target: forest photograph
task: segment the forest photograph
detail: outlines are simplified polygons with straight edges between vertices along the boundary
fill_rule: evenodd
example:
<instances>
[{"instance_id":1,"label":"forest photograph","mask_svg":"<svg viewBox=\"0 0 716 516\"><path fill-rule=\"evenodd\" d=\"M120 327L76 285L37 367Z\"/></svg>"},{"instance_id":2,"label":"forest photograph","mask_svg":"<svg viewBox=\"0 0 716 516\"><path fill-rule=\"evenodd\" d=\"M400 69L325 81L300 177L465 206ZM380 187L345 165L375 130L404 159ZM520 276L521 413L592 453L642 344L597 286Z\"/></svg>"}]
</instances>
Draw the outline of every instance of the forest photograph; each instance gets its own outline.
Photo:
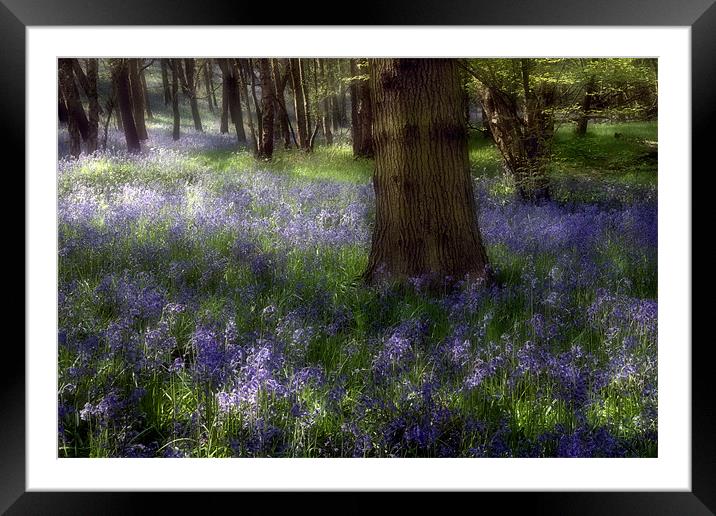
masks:
<instances>
[{"instance_id":1,"label":"forest photograph","mask_svg":"<svg viewBox=\"0 0 716 516\"><path fill-rule=\"evenodd\" d=\"M256 57L65 57L57 60L57 457L258 458L527 458L658 457L657 305L658 60L652 58L534 57L492 58Z\"/></svg>"}]
</instances>

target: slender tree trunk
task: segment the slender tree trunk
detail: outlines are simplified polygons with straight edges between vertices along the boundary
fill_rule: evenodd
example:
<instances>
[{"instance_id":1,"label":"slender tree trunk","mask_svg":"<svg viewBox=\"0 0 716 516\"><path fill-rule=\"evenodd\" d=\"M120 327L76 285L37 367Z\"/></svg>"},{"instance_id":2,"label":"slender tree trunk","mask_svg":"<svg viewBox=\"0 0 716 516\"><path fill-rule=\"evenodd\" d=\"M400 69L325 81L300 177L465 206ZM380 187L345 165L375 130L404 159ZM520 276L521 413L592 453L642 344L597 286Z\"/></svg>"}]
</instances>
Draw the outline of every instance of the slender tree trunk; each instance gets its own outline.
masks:
<instances>
[{"instance_id":1,"label":"slender tree trunk","mask_svg":"<svg viewBox=\"0 0 716 516\"><path fill-rule=\"evenodd\" d=\"M218 63L222 72L222 89L223 93L222 104L222 111L225 109L227 113L222 112L222 124L226 123L228 133L228 121L229 115L234 124L238 142L239 144L246 143L246 136L243 123L243 117L240 100L241 99L239 81L237 69L234 60L230 59L219 59Z\"/></svg>"},{"instance_id":2,"label":"slender tree trunk","mask_svg":"<svg viewBox=\"0 0 716 516\"><path fill-rule=\"evenodd\" d=\"M321 100L322 113L321 114L321 123L324 136L327 145L333 145L333 137L331 129L331 119L330 96L331 95L325 94ZM319 67L322 81L324 85L327 85L327 80L324 62L324 60L319 60Z\"/></svg>"},{"instance_id":3,"label":"slender tree trunk","mask_svg":"<svg viewBox=\"0 0 716 516\"><path fill-rule=\"evenodd\" d=\"M214 83L214 72L213 63L214 63L213 59L209 59L207 62L209 83L210 93L212 104L213 102L214 110L218 108Z\"/></svg>"},{"instance_id":4,"label":"slender tree trunk","mask_svg":"<svg viewBox=\"0 0 716 516\"><path fill-rule=\"evenodd\" d=\"M340 60L331 60L329 63L329 86L331 90L330 100L331 116L333 132L335 133L339 133L341 128L340 103L339 98L340 93L336 83L336 74L340 72L339 65L340 67ZM339 89L343 89L342 82Z\"/></svg>"},{"instance_id":5,"label":"slender tree trunk","mask_svg":"<svg viewBox=\"0 0 716 516\"><path fill-rule=\"evenodd\" d=\"M224 73L225 67L222 63L222 106L220 124L220 133L228 133L229 102L229 78L228 73ZM223 59L218 61L223 62Z\"/></svg>"},{"instance_id":6,"label":"slender tree trunk","mask_svg":"<svg viewBox=\"0 0 716 516\"><path fill-rule=\"evenodd\" d=\"M69 116L66 103L62 92L61 85L61 78L58 82L58 120L60 124L68 124Z\"/></svg>"},{"instance_id":7,"label":"slender tree trunk","mask_svg":"<svg viewBox=\"0 0 716 516\"><path fill-rule=\"evenodd\" d=\"M296 117L296 127L298 135L298 144L301 149L306 150L309 144L309 129L306 118L304 97L303 94L304 90L302 86L299 59L293 58L290 61L291 85L294 98L294 110Z\"/></svg>"},{"instance_id":8,"label":"slender tree trunk","mask_svg":"<svg viewBox=\"0 0 716 516\"><path fill-rule=\"evenodd\" d=\"M184 58L184 72L182 86L184 92L189 99L192 116L195 130L199 132L203 132L203 129L197 102L196 94L197 86L195 72L195 59L191 58Z\"/></svg>"},{"instance_id":9,"label":"slender tree trunk","mask_svg":"<svg viewBox=\"0 0 716 516\"><path fill-rule=\"evenodd\" d=\"M164 101L164 105L167 106L171 103L172 97L171 90L169 82L168 73L168 67L169 69L168 61L170 60L162 58L160 61L161 67L162 82L163 86Z\"/></svg>"},{"instance_id":10,"label":"slender tree trunk","mask_svg":"<svg viewBox=\"0 0 716 516\"><path fill-rule=\"evenodd\" d=\"M359 107L358 82L355 78L359 74L356 59L350 59L350 73L352 78L349 88L351 103L351 134L353 153L354 157L358 156L359 143L362 139L360 134L361 128L359 121L358 107Z\"/></svg>"},{"instance_id":11,"label":"slender tree trunk","mask_svg":"<svg viewBox=\"0 0 716 516\"><path fill-rule=\"evenodd\" d=\"M112 115L114 109L115 109L116 102L114 90L106 103L107 112L104 125L103 138L102 147L105 151L107 147L108 133L108 129Z\"/></svg>"},{"instance_id":12,"label":"slender tree trunk","mask_svg":"<svg viewBox=\"0 0 716 516\"><path fill-rule=\"evenodd\" d=\"M250 105L250 99L248 91L248 80L246 76L246 71L242 65L242 61L237 61L236 66L238 70L238 76L240 81L247 112L247 121L251 135L251 146L254 153L256 156L258 153L258 140Z\"/></svg>"},{"instance_id":13,"label":"slender tree trunk","mask_svg":"<svg viewBox=\"0 0 716 516\"><path fill-rule=\"evenodd\" d=\"M98 59L86 59L87 74L83 69L79 59L71 59L75 78L82 88L88 101L88 121L87 134L85 140L87 144L87 151L92 154L97 148L97 144L99 121L99 116L102 110L98 100L97 86L98 72Z\"/></svg>"},{"instance_id":14,"label":"slender tree trunk","mask_svg":"<svg viewBox=\"0 0 716 516\"><path fill-rule=\"evenodd\" d=\"M242 144L247 142L244 126L243 117L241 106L241 99L239 81L235 67L231 65L227 65L232 74L229 86L229 108L231 119L234 124L238 143Z\"/></svg>"},{"instance_id":15,"label":"slender tree trunk","mask_svg":"<svg viewBox=\"0 0 716 516\"><path fill-rule=\"evenodd\" d=\"M206 59L203 65L203 75L205 88L207 96L207 100L210 112L214 115L214 110L215 106L212 100L212 96L213 90L210 77L211 73L211 59Z\"/></svg>"},{"instance_id":16,"label":"slender tree trunk","mask_svg":"<svg viewBox=\"0 0 716 516\"><path fill-rule=\"evenodd\" d=\"M376 217L368 266L364 278L373 282L384 276L401 279L421 277L434 284L457 281L467 276L489 279L488 262L477 223L477 213L470 174L462 94L457 63L451 59L371 59L370 84L375 107L374 132L376 166L373 180L376 198Z\"/></svg>"},{"instance_id":17,"label":"slender tree trunk","mask_svg":"<svg viewBox=\"0 0 716 516\"><path fill-rule=\"evenodd\" d=\"M338 102L340 121L340 127L347 127L348 123L348 117L346 87L345 83L341 81L339 89ZM350 73L350 67L347 60L339 59L338 62L339 73L345 76L345 74ZM344 65L347 70L343 71Z\"/></svg>"},{"instance_id":18,"label":"slender tree trunk","mask_svg":"<svg viewBox=\"0 0 716 516\"><path fill-rule=\"evenodd\" d=\"M139 74L140 59L128 59L129 63L129 68L130 90L134 119L138 135L140 140L148 140L148 135L146 128L144 113L144 103L142 87Z\"/></svg>"},{"instance_id":19,"label":"slender tree trunk","mask_svg":"<svg viewBox=\"0 0 716 516\"><path fill-rule=\"evenodd\" d=\"M584 96L582 102L580 115L578 119L575 131L577 136L585 136L587 132L588 123L591 112L591 104L595 86L596 79L593 75L587 83Z\"/></svg>"},{"instance_id":20,"label":"slender tree trunk","mask_svg":"<svg viewBox=\"0 0 716 516\"><path fill-rule=\"evenodd\" d=\"M111 87L110 96L113 100L115 104L115 109L114 107L115 115L115 119L116 129L123 132L123 125L121 115L121 110L119 104L118 95L116 85L116 81L112 79L111 83Z\"/></svg>"},{"instance_id":21,"label":"slender tree trunk","mask_svg":"<svg viewBox=\"0 0 716 516\"><path fill-rule=\"evenodd\" d=\"M313 127L312 120L312 114L306 66L306 60L299 58L298 61L300 76L300 84L302 91L302 95L304 102L304 109L307 131L307 135L311 134L311 128ZM310 137L309 137L308 150L311 150Z\"/></svg>"},{"instance_id":22,"label":"slender tree trunk","mask_svg":"<svg viewBox=\"0 0 716 516\"><path fill-rule=\"evenodd\" d=\"M244 68L250 79L250 83L251 95L253 100L254 110L256 114L257 127L256 154L258 155L260 151L260 140L263 133L263 118L261 106L258 100L256 89L256 77L254 71L254 62L250 59L244 59Z\"/></svg>"},{"instance_id":23,"label":"slender tree trunk","mask_svg":"<svg viewBox=\"0 0 716 516\"><path fill-rule=\"evenodd\" d=\"M275 86L272 79L272 73L270 60L266 58L260 58L259 62L261 89L262 130L258 156L260 159L271 160L273 155L274 125L274 109L276 101L275 92Z\"/></svg>"},{"instance_id":24,"label":"slender tree trunk","mask_svg":"<svg viewBox=\"0 0 716 516\"><path fill-rule=\"evenodd\" d=\"M130 152L140 152L140 146L139 138L135 124L131 99L129 73L129 60L123 59L114 59L112 66L112 74L116 89L119 108L121 112L122 125L124 132L128 150Z\"/></svg>"},{"instance_id":25,"label":"slender tree trunk","mask_svg":"<svg viewBox=\"0 0 716 516\"><path fill-rule=\"evenodd\" d=\"M172 79L171 86L171 95L173 119L173 140L180 140L180 122L179 99L179 71L181 64L179 59L171 59L170 64Z\"/></svg>"},{"instance_id":26,"label":"slender tree trunk","mask_svg":"<svg viewBox=\"0 0 716 516\"><path fill-rule=\"evenodd\" d=\"M154 119L149 97L144 68L140 72L140 82L141 80L143 98L145 106L147 118L151 121Z\"/></svg>"},{"instance_id":27,"label":"slender tree trunk","mask_svg":"<svg viewBox=\"0 0 716 516\"><path fill-rule=\"evenodd\" d=\"M355 80L351 87L351 105L352 123L353 153L355 157L371 158L374 154L372 134L372 105L369 81L361 80ZM356 60L351 60L351 73L354 77L360 74Z\"/></svg>"},{"instance_id":28,"label":"slender tree trunk","mask_svg":"<svg viewBox=\"0 0 716 516\"><path fill-rule=\"evenodd\" d=\"M285 101L285 89L289 75L286 64L286 70L282 75L280 69L278 59L273 59L272 64L273 80L275 87L275 95L278 111L276 114L279 122L279 127L282 135L284 148L289 150L291 146L291 140L290 123ZM283 61L287 63L287 59Z\"/></svg>"},{"instance_id":29,"label":"slender tree trunk","mask_svg":"<svg viewBox=\"0 0 716 516\"><path fill-rule=\"evenodd\" d=\"M97 89L98 75L98 59L91 58L87 60L88 99L89 103L89 127L87 145L88 152L91 153L97 150L98 146L99 116L101 111L99 101Z\"/></svg>"}]
</instances>

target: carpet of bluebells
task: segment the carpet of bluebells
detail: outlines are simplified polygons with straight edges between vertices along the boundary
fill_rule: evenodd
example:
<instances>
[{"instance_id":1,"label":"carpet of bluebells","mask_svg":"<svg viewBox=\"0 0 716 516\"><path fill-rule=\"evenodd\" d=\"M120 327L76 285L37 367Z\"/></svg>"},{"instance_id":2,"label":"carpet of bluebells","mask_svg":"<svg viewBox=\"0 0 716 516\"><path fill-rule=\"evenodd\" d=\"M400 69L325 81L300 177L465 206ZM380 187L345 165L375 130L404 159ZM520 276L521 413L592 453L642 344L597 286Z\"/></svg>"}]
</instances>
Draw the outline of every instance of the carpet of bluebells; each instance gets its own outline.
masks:
<instances>
[{"instance_id":1,"label":"carpet of bluebells","mask_svg":"<svg viewBox=\"0 0 716 516\"><path fill-rule=\"evenodd\" d=\"M66 149L61 137L58 171L59 332L58 363L58 452L60 457L640 457L657 454L657 187L585 179L556 182L553 202L532 206L515 201L502 177L475 177L479 223L497 281L494 285L461 282L446 292L426 291L419 277L407 285L364 286L358 279L367 262L374 202L370 181L327 180L296 176L255 162L251 167L213 167L198 156L223 149L230 155L235 141L229 135L188 133L173 143L165 130L152 129L150 143L137 157L123 154L121 136L112 130L108 150L74 160L62 157ZM348 148L328 154L320 147L312 160L328 159L338 169L351 160Z\"/></svg>"}]
</instances>

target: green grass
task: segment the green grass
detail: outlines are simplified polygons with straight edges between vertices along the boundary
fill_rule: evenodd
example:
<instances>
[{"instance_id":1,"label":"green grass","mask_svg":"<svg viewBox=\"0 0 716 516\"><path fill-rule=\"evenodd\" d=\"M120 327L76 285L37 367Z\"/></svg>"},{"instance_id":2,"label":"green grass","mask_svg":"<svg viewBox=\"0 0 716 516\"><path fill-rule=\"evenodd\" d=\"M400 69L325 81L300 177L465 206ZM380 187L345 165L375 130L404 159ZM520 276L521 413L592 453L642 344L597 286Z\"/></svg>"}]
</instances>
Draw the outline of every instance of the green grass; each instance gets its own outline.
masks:
<instances>
[{"instance_id":1,"label":"green grass","mask_svg":"<svg viewBox=\"0 0 716 516\"><path fill-rule=\"evenodd\" d=\"M633 122L629 123L589 123L587 134L581 137L574 135L574 124L566 124L560 127L554 138L552 174L556 176L572 176L616 180L626 183L648 184L656 182L657 164L656 150L658 143L657 122Z\"/></svg>"},{"instance_id":2,"label":"green grass","mask_svg":"<svg viewBox=\"0 0 716 516\"><path fill-rule=\"evenodd\" d=\"M269 171L298 179L360 183L368 183L373 171L373 164L371 160L353 158L351 146L345 145L317 146L312 153L299 152L295 150L276 149L271 162L255 160L251 152L246 150L238 151L215 150L198 152L192 155L192 160L199 165L217 172L260 171Z\"/></svg>"}]
</instances>

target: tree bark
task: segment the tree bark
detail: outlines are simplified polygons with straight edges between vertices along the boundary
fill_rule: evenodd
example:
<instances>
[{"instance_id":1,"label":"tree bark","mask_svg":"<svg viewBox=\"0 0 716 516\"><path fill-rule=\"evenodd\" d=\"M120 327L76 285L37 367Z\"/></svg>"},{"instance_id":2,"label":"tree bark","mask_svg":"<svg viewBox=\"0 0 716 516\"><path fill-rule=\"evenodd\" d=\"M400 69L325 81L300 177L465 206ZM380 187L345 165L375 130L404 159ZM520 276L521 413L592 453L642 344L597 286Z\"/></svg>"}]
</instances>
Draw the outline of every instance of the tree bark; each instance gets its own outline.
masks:
<instances>
[{"instance_id":1,"label":"tree bark","mask_svg":"<svg viewBox=\"0 0 716 516\"><path fill-rule=\"evenodd\" d=\"M161 71L163 88L164 100L164 105L167 106L171 103L172 96L168 76L168 59L163 58L160 60L161 66Z\"/></svg>"},{"instance_id":2,"label":"tree bark","mask_svg":"<svg viewBox=\"0 0 716 516\"><path fill-rule=\"evenodd\" d=\"M353 153L354 157L372 158L374 154L372 131L372 105L369 80L354 80L351 86L351 102ZM351 74L354 78L360 74L357 61L354 58L351 62Z\"/></svg>"},{"instance_id":3,"label":"tree bark","mask_svg":"<svg viewBox=\"0 0 716 516\"><path fill-rule=\"evenodd\" d=\"M330 95L326 92L322 97L320 104L322 109L321 118L322 131L327 145L333 145L333 137L331 127L332 123L331 118ZM324 63L324 59L319 60L319 65L321 80L324 86L324 91L326 91L328 82Z\"/></svg>"},{"instance_id":4,"label":"tree bark","mask_svg":"<svg viewBox=\"0 0 716 516\"><path fill-rule=\"evenodd\" d=\"M255 152L257 156L260 151L260 139L263 132L263 120L261 106L258 100L256 89L256 76L254 70L254 65L252 59L243 60L245 72L250 80L251 99L253 100L254 110L256 114L257 130L255 135Z\"/></svg>"},{"instance_id":5,"label":"tree bark","mask_svg":"<svg viewBox=\"0 0 716 516\"><path fill-rule=\"evenodd\" d=\"M140 79L142 87L143 100L145 105L146 113L148 120L153 121L153 113L151 107L150 98L148 92L147 84L144 69L140 70Z\"/></svg>"},{"instance_id":6,"label":"tree bark","mask_svg":"<svg viewBox=\"0 0 716 516\"><path fill-rule=\"evenodd\" d=\"M99 103L97 90L98 70L98 59L86 59L87 74L83 69L79 59L75 58L71 60L75 77L82 88L88 101L88 127L86 139L87 146L87 150L90 154L97 149L97 145L99 124L99 115L103 112Z\"/></svg>"},{"instance_id":7,"label":"tree bark","mask_svg":"<svg viewBox=\"0 0 716 516\"><path fill-rule=\"evenodd\" d=\"M477 213L470 174L462 94L457 64L453 59L372 59L370 65L370 84L374 105L374 134L376 167L373 181L376 198L376 216L368 267L364 275L365 279L372 282L386 276L403 280L416 277L427 278L429 282L438 284L459 280L467 276L489 279L488 262L477 223Z\"/></svg>"},{"instance_id":8,"label":"tree bark","mask_svg":"<svg viewBox=\"0 0 716 516\"><path fill-rule=\"evenodd\" d=\"M203 131L196 95L197 86L195 72L195 59L191 58L184 58L184 73L179 75L182 80L182 88L189 101L195 130L202 133Z\"/></svg>"},{"instance_id":9,"label":"tree bark","mask_svg":"<svg viewBox=\"0 0 716 516\"><path fill-rule=\"evenodd\" d=\"M79 93L75 80L72 59L58 59L58 75L59 83L68 111L68 131L70 138L70 154L76 157L80 155L81 151L81 140L87 140L89 132L89 124L80 100Z\"/></svg>"},{"instance_id":10,"label":"tree bark","mask_svg":"<svg viewBox=\"0 0 716 516\"><path fill-rule=\"evenodd\" d=\"M339 89L338 100L338 107L340 123L340 127L347 127L348 122L347 115L347 104L346 85L344 81L341 81ZM349 60L339 59L338 62L338 68L341 75L350 73ZM343 69L345 65L345 73Z\"/></svg>"},{"instance_id":11,"label":"tree bark","mask_svg":"<svg viewBox=\"0 0 716 516\"><path fill-rule=\"evenodd\" d=\"M60 124L68 124L69 116L65 100L61 89L60 82L58 79L58 120Z\"/></svg>"},{"instance_id":12,"label":"tree bark","mask_svg":"<svg viewBox=\"0 0 716 516\"><path fill-rule=\"evenodd\" d=\"M91 58L87 60L88 99L89 103L89 127L87 145L87 151L91 153L97 150L98 146L99 118L101 110L97 91L98 73L98 59Z\"/></svg>"},{"instance_id":13,"label":"tree bark","mask_svg":"<svg viewBox=\"0 0 716 516\"><path fill-rule=\"evenodd\" d=\"M128 60L131 99L133 110L133 115L138 135L140 140L148 140L148 135L146 128L144 113L144 101L142 87L139 75L139 59L132 58Z\"/></svg>"},{"instance_id":14,"label":"tree bark","mask_svg":"<svg viewBox=\"0 0 716 516\"><path fill-rule=\"evenodd\" d=\"M332 92L330 98L331 115L333 132L338 134L342 126L341 122L340 103L339 98L340 92L343 88L342 81L339 89L336 84L336 75L337 71L336 68L340 66L340 60L329 61L329 86Z\"/></svg>"},{"instance_id":15,"label":"tree bark","mask_svg":"<svg viewBox=\"0 0 716 516\"><path fill-rule=\"evenodd\" d=\"M129 75L129 64L126 59L114 59L112 65L112 74L117 94L117 99L121 115L122 125L128 150L130 152L140 152L140 144L134 119L131 99Z\"/></svg>"},{"instance_id":16,"label":"tree bark","mask_svg":"<svg viewBox=\"0 0 716 516\"><path fill-rule=\"evenodd\" d=\"M309 145L309 128L306 116L305 108L304 91L302 84L300 68L300 60L293 57L290 61L291 85L294 98L294 110L297 121L296 125L298 136L298 145L303 150L307 150Z\"/></svg>"},{"instance_id":17,"label":"tree bark","mask_svg":"<svg viewBox=\"0 0 716 516\"><path fill-rule=\"evenodd\" d=\"M273 153L274 127L274 109L276 101L275 92L275 86L272 79L272 73L270 60L262 57L259 61L261 88L261 105L262 127L261 137L258 156L260 159L271 160Z\"/></svg>"},{"instance_id":18,"label":"tree bark","mask_svg":"<svg viewBox=\"0 0 716 516\"><path fill-rule=\"evenodd\" d=\"M220 124L220 133L228 133L229 101L229 79L228 72L225 72L227 65L223 64L228 59L219 59L220 67L222 71L222 104Z\"/></svg>"},{"instance_id":19,"label":"tree bark","mask_svg":"<svg viewBox=\"0 0 716 516\"><path fill-rule=\"evenodd\" d=\"M350 83L349 90L351 101L351 133L353 153L355 158L357 155L358 142L361 140L359 118L358 111L359 101L357 80L355 78L358 74L357 64L355 59L350 59L350 73L353 78Z\"/></svg>"},{"instance_id":20,"label":"tree bark","mask_svg":"<svg viewBox=\"0 0 716 516\"><path fill-rule=\"evenodd\" d=\"M591 112L591 105L596 79L593 75L587 83L584 96L582 102L580 115L577 121L575 132L577 136L585 136L587 132L588 123Z\"/></svg>"},{"instance_id":21,"label":"tree bark","mask_svg":"<svg viewBox=\"0 0 716 516\"><path fill-rule=\"evenodd\" d=\"M310 141L311 129L313 127L311 103L308 84L308 76L306 68L306 59L298 58L298 64L300 76L300 84L302 91L302 95L304 103L304 110L306 123L307 133L309 136L309 142L307 146L307 151L312 149Z\"/></svg>"},{"instance_id":22,"label":"tree bark","mask_svg":"<svg viewBox=\"0 0 716 516\"><path fill-rule=\"evenodd\" d=\"M487 88L483 100L483 105L487 113L491 134L503 158L506 167L512 176L520 198L525 201L545 200L549 198L549 180L547 174L547 164L544 138L534 131L536 124L528 122L519 115L517 103L514 99L505 93L494 88Z\"/></svg>"},{"instance_id":23,"label":"tree bark","mask_svg":"<svg viewBox=\"0 0 716 516\"><path fill-rule=\"evenodd\" d=\"M180 122L179 99L179 70L181 66L179 59L170 59L169 64L171 69L172 81L171 95L173 119L173 140L180 140Z\"/></svg>"},{"instance_id":24,"label":"tree bark","mask_svg":"<svg viewBox=\"0 0 716 516\"><path fill-rule=\"evenodd\" d=\"M234 123L238 143L241 144L247 141L244 127L243 116L241 106L241 99L239 82L236 70L234 66L228 64L228 68L232 73L231 79L229 85L229 110L232 122Z\"/></svg>"},{"instance_id":25,"label":"tree bark","mask_svg":"<svg viewBox=\"0 0 716 516\"><path fill-rule=\"evenodd\" d=\"M111 119L113 112L116 108L117 101L116 96L116 90L114 82L112 80L111 84L109 96L105 104L106 111L107 111L104 125L103 138L102 148L106 150L107 146L108 134L108 129Z\"/></svg>"},{"instance_id":26,"label":"tree bark","mask_svg":"<svg viewBox=\"0 0 716 516\"><path fill-rule=\"evenodd\" d=\"M284 66L285 70L283 74L281 72L278 59L272 59L273 80L275 87L275 96L278 109L277 115L279 122L279 127L282 135L284 148L291 149L291 130L289 116L286 108L285 95L285 90L289 75L288 66L288 61L284 59Z\"/></svg>"},{"instance_id":27,"label":"tree bark","mask_svg":"<svg viewBox=\"0 0 716 516\"><path fill-rule=\"evenodd\" d=\"M242 60L237 60L236 65L238 72L238 77L240 81L240 87L244 97L246 106L249 130L251 134L252 141L251 142L251 148L256 156L258 153L258 139L252 115L248 90L248 81L246 75L247 71L244 69Z\"/></svg>"},{"instance_id":28,"label":"tree bark","mask_svg":"<svg viewBox=\"0 0 716 516\"><path fill-rule=\"evenodd\" d=\"M243 123L243 116L240 101L241 97L240 94L239 77L234 60L230 59L219 59L218 63L222 73L222 132L228 132L228 121L229 115L234 124L238 143L246 143L246 136ZM224 124L226 125L226 131L223 130Z\"/></svg>"},{"instance_id":29,"label":"tree bark","mask_svg":"<svg viewBox=\"0 0 716 516\"><path fill-rule=\"evenodd\" d=\"M211 82L211 59L206 59L203 64L203 76L205 88L207 96L207 100L210 112L213 114L214 112L215 105L212 101L213 89Z\"/></svg>"},{"instance_id":30,"label":"tree bark","mask_svg":"<svg viewBox=\"0 0 716 516\"><path fill-rule=\"evenodd\" d=\"M488 119L488 115L483 105L482 100L478 102L480 109L481 113L481 117L482 133L483 137L491 139L494 141L490 127L489 121Z\"/></svg>"}]
</instances>

